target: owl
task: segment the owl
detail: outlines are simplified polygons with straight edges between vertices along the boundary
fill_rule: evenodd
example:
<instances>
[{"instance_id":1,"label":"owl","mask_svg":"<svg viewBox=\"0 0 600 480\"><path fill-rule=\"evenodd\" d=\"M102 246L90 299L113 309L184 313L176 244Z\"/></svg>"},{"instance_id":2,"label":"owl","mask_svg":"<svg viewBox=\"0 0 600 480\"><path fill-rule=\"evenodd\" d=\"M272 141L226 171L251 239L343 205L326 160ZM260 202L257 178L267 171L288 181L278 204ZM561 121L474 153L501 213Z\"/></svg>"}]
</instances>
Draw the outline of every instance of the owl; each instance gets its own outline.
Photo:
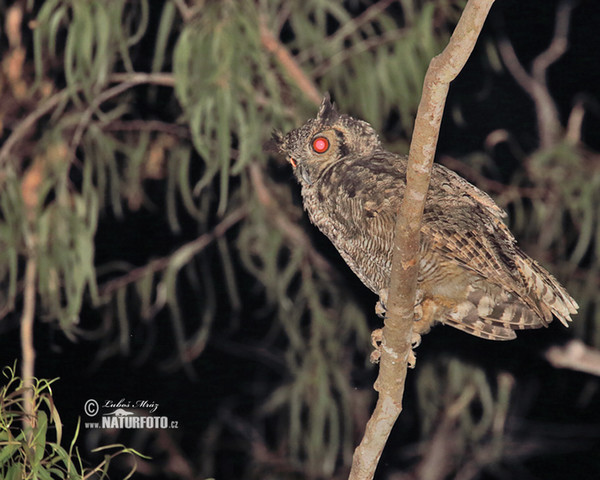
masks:
<instances>
[{"instance_id":1,"label":"owl","mask_svg":"<svg viewBox=\"0 0 600 480\"><path fill-rule=\"evenodd\" d=\"M554 277L518 247L515 239L502 220L505 214L488 195L442 165L434 164L422 222L414 331L425 334L434 323L440 322L479 337L494 340L510 340L516 337L515 330L531 329L549 325L555 315L566 327L579 306ZM337 112L329 100L325 97L316 117L285 135L275 131L267 149L287 158L300 185L304 207L311 221L329 238L351 269L368 288L380 296L380 302L385 305L390 278L396 216L406 188L407 157L386 151L370 124Z\"/></svg>"}]
</instances>

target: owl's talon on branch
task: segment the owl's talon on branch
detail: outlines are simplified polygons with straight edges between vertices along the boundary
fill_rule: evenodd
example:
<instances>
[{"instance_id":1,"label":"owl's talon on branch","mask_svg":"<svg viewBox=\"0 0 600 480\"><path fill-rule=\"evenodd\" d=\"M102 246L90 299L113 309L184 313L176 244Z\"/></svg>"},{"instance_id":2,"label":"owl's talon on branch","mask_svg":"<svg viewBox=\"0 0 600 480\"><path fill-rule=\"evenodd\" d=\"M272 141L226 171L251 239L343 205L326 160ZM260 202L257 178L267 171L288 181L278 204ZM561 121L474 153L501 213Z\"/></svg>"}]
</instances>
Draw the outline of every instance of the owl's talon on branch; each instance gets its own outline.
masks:
<instances>
[{"instance_id":1,"label":"owl's talon on branch","mask_svg":"<svg viewBox=\"0 0 600 480\"><path fill-rule=\"evenodd\" d=\"M388 298L388 289L384 288L379 291L379 299L375 307L375 311L377 315L381 318L386 318L386 313L387 309L386 306Z\"/></svg>"},{"instance_id":2,"label":"owl's talon on branch","mask_svg":"<svg viewBox=\"0 0 600 480\"><path fill-rule=\"evenodd\" d=\"M411 336L411 348L408 355L408 367L412 369L416 367L416 354L413 350L418 347L421 343L422 338L420 334L413 330Z\"/></svg>"},{"instance_id":3,"label":"owl's talon on branch","mask_svg":"<svg viewBox=\"0 0 600 480\"><path fill-rule=\"evenodd\" d=\"M409 352L408 357L408 368L414 369L416 365L416 356L415 352L411 349Z\"/></svg>"},{"instance_id":4,"label":"owl's talon on branch","mask_svg":"<svg viewBox=\"0 0 600 480\"><path fill-rule=\"evenodd\" d=\"M411 345L413 349L418 348L416 347L420 346L422 338L420 334L414 331L412 333L411 341Z\"/></svg>"},{"instance_id":5,"label":"owl's talon on branch","mask_svg":"<svg viewBox=\"0 0 600 480\"><path fill-rule=\"evenodd\" d=\"M377 316L383 319L387 318L386 317L386 308L384 304L380 300L376 303L375 308L375 312Z\"/></svg>"},{"instance_id":6,"label":"owl's talon on branch","mask_svg":"<svg viewBox=\"0 0 600 480\"><path fill-rule=\"evenodd\" d=\"M370 356L370 362L375 364L379 363L381 355L381 344L383 337L382 332L384 331L381 329L375 329L371 334L371 342L374 349Z\"/></svg>"},{"instance_id":7,"label":"owl's talon on branch","mask_svg":"<svg viewBox=\"0 0 600 480\"><path fill-rule=\"evenodd\" d=\"M375 364L379 363L381 357L381 353L383 336L383 329L375 329L371 334L371 342L374 349L370 356L370 362ZM416 362L416 355L413 349L419 346L421 342L421 335L413 331L411 339L411 348L408 354L408 368L415 368Z\"/></svg>"}]
</instances>

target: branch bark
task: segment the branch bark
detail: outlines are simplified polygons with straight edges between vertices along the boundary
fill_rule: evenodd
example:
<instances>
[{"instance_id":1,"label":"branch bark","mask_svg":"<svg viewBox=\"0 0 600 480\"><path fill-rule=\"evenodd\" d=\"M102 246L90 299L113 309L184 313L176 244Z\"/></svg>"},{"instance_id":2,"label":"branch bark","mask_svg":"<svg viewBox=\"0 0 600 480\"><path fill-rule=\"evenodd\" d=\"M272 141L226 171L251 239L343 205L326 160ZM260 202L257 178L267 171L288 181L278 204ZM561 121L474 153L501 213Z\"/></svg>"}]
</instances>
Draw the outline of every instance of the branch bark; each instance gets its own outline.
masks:
<instances>
[{"instance_id":1,"label":"branch bark","mask_svg":"<svg viewBox=\"0 0 600 480\"><path fill-rule=\"evenodd\" d=\"M36 279L37 273L37 261L34 250L31 249L26 265L25 272L25 285L23 307L23 311L21 317L21 323L20 338L22 353L22 360L21 375L23 382L23 403L24 410L23 425L28 441L31 441L33 433L32 429L35 423L34 387L33 383L35 359L35 354L33 328L35 313Z\"/></svg>"},{"instance_id":2,"label":"branch bark","mask_svg":"<svg viewBox=\"0 0 600 480\"><path fill-rule=\"evenodd\" d=\"M463 68L473 49L494 0L469 0L448 45L443 52L432 60L426 74L409 153L406 190L396 222L395 239L387 307L387 317L384 323L379 375L375 384L379 396L375 410L368 423L363 439L354 454L349 480L361 480L372 479L380 457L391 430L402 409L402 401L411 346L419 255L421 222L445 103L450 83Z\"/></svg>"}]
</instances>

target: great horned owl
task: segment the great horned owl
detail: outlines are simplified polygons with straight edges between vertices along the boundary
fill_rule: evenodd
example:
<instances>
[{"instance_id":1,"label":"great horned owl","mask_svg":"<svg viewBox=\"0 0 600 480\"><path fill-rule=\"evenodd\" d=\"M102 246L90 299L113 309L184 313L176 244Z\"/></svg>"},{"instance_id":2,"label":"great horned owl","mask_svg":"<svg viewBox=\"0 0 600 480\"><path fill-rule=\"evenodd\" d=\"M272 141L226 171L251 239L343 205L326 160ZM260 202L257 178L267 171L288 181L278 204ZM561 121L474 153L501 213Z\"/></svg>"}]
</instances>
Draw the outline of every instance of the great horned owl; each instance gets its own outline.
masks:
<instances>
[{"instance_id":1,"label":"great horned owl","mask_svg":"<svg viewBox=\"0 0 600 480\"><path fill-rule=\"evenodd\" d=\"M482 338L507 341L516 337L514 330L537 328L548 325L554 314L565 326L579 307L556 279L517 246L514 237L502 221L505 214L488 195L443 166L434 164L423 217L418 278L415 332L426 332L432 323L438 321ZM396 215L405 190L407 158L384 150L374 129L368 123L338 113L326 97L322 103L316 118L285 135L275 132L268 148L287 157L301 186L304 206L311 220L332 242L346 262L363 283L385 302L390 277Z\"/></svg>"}]
</instances>

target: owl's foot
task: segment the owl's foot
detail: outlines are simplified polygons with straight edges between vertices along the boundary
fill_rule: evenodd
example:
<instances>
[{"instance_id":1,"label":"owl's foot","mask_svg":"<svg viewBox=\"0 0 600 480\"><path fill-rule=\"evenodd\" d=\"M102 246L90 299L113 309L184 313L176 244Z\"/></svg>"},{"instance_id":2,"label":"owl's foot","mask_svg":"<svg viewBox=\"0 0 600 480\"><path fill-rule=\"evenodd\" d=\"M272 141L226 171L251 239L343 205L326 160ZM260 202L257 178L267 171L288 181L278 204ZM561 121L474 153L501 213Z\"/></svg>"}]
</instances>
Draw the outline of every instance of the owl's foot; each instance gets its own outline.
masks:
<instances>
[{"instance_id":1,"label":"owl's foot","mask_svg":"<svg viewBox=\"0 0 600 480\"><path fill-rule=\"evenodd\" d=\"M383 339L382 335L383 329L375 329L371 334L371 342L374 349L370 356L370 362L374 364L378 364L381 356L381 344Z\"/></svg>"},{"instance_id":2,"label":"owl's foot","mask_svg":"<svg viewBox=\"0 0 600 480\"><path fill-rule=\"evenodd\" d=\"M375 329L371 334L371 339L372 345L374 349L370 356L370 361L375 364L379 363L381 357L382 339L383 341L382 329ZM416 355L413 349L418 347L421 342L421 335L418 333L413 331L411 339L411 348L408 355L408 368L415 368L416 362Z\"/></svg>"},{"instance_id":3,"label":"owl's foot","mask_svg":"<svg viewBox=\"0 0 600 480\"><path fill-rule=\"evenodd\" d=\"M411 349L409 352L408 357L408 361L407 359L408 364L408 368L413 369L415 368L416 364L416 355L414 351L414 350Z\"/></svg>"},{"instance_id":4,"label":"owl's foot","mask_svg":"<svg viewBox=\"0 0 600 480\"><path fill-rule=\"evenodd\" d=\"M412 369L416 367L416 354L414 350L416 348L421 344L421 335L413 329L411 339L411 348L408 355L408 367Z\"/></svg>"},{"instance_id":5,"label":"owl's foot","mask_svg":"<svg viewBox=\"0 0 600 480\"><path fill-rule=\"evenodd\" d=\"M379 295L379 300L376 304L375 309L376 314L381 318L386 318L386 306L388 298L388 289L383 288L385 289L380 290Z\"/></svg>"},{"instance_id":6,"label":"owl's foot","mask_svg":"<svg viewBox=\"0 0 600 480\"><path fill-rule=\"evenodd\" d=\"M433 299L426 298L419 304L415 306L415 322L413 326L413 334L420 336L429 332L438 313L439 306Z\"/></svg>"}]
</instances>

